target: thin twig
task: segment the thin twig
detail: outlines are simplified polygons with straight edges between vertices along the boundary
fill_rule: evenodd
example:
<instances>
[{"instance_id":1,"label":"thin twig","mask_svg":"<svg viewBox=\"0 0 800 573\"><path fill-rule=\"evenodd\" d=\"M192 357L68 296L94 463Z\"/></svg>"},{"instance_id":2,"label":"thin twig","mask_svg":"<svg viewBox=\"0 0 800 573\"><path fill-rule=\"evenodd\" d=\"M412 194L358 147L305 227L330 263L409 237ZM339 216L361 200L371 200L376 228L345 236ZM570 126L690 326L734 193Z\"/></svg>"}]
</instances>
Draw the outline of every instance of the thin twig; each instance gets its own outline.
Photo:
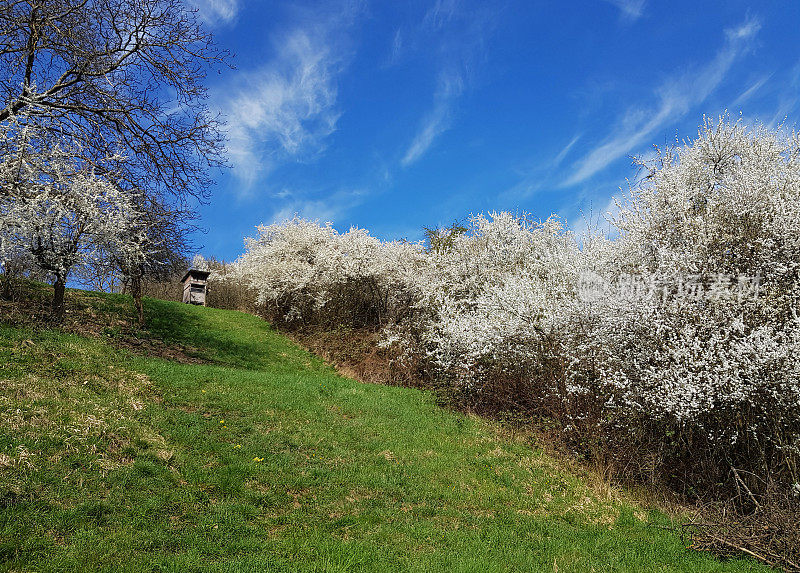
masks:
<instances>
[{"instance_id":1,"label":"thin twig","mask_svg":"<svg viewBox=\"0 0 800 573\"><path fill-rule=\"evenodd\" d=\"M739 475L738 470L731 465L731 469L737 481L737 489L739 488L739 484L743 487L746 492L755 505L757 511L761 511L761 506L751 491Z\"/></svg>"}]
</instances>

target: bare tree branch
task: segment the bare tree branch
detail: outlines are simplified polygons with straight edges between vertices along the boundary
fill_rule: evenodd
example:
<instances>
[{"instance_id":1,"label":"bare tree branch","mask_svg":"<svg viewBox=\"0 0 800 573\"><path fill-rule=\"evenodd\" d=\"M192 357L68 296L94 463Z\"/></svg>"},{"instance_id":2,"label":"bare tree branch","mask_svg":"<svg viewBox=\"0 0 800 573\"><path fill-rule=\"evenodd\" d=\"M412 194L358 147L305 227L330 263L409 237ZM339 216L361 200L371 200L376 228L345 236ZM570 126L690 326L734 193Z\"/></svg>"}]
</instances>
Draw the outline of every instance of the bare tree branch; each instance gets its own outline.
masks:
<instances>
[{"instance_id":1,"label":"bare tree branch","mask_svg":"<svg viewBox=\"0 0 800 573\"><path fill-rule=\"evenodd\" d=\"M53 131L80 144L86 156L81 159L97 164L114 155L126 158L115 167L121 188L144 190L156 197L178 201L183 206L189 197L207 199L211 168L224 165L220 119L208 110L205 82L207 71L227 65L229 53L215 47L211 35L199 25L195 12L181 0L0 0L0 124L22 114L33 118Z\"/></svg>"}]
</instances>

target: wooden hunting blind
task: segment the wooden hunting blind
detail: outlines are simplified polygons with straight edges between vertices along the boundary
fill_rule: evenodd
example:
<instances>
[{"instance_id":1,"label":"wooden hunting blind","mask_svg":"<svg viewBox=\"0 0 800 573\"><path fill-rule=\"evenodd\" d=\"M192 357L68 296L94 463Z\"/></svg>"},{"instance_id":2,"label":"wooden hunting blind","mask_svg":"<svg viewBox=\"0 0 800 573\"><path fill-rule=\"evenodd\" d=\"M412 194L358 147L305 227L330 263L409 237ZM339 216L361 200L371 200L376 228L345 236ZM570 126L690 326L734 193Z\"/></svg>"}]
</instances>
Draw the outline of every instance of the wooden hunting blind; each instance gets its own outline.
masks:
<instances>
[{"instance_id":1,"label":"wooden hunting blind","mask_svg":"<svg viewBox=\"0 0 800 573\"><path fill-rule=\"evenodd\" d=\"M206 301L207 283L210 272L190 268L184 276L182 280L184 285L183 294L183 303L206 306Z\"/></svg>"}]
</instances>

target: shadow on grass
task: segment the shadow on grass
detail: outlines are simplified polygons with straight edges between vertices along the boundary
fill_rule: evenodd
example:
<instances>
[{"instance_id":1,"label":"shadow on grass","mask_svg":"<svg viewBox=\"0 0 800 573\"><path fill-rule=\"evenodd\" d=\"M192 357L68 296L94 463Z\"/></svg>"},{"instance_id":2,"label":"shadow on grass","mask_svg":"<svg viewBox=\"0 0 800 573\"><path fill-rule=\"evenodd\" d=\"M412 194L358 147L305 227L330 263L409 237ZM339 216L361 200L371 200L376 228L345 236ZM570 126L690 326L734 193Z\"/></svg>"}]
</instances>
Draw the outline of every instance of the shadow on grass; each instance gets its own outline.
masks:
<instances>
[{"instance_id":1,"label":"shadow on grass","mask_svg":"<svg viewBox=\"0 0 800 573\"><path fill-rule=\"evenodd\" d=\"M74 288L68 288L65 295L66 312L62 320L55 319L52 313L53 286L47 284L19 277L14 280L11 299L0 298L0 322L9 325L38 328L57 328L64 331L81 335L98 336L106 330L120 329L131 323L135 317L132 297L125 295L95 292Z\"/></svg>"},{"instance_id":2,"label":"shadow on grass","mask_svg":"<svg viewBox=\"0 0 800 573\"><path fill-rule=\"evenodd\" d=\"M196 348L198 357L219 365L258 370L265 369L280 361L277 355L282 352L284 357L289 352L296 355L299 349L291 349L281 338L275 335L268 323L257 317L236 311L220 310L153 299L144 299L148 331L151 335L167 342L177 343Z\"/></svg>"}]
</instances>

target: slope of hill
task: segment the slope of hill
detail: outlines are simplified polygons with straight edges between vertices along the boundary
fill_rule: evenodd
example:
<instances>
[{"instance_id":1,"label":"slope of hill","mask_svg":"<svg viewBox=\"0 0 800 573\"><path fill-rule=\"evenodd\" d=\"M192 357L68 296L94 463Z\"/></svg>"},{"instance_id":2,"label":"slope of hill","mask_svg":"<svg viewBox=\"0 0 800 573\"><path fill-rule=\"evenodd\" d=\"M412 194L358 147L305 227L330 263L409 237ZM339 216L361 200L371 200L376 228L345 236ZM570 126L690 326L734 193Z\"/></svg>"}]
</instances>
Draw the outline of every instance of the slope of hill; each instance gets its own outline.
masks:
<instances>
[{"instance_id":1,"label":"slope of hill","mask_svg":"<svg viewBox=\"0 0 800 573\"><path fill-rule=\"evenodd\" d=\"M362 384L346 378L272 330L261 319L240 313L148 300L149 331L123 336L111 318L125 303L121 296L84 294L83 312L111 324L88 337L57 330L0 323L0 570L215 571L760 571L764 568L747 561L721 562L686 549L663 515L600 492L523 437L503 432L488 422L439 409L429 393L410 389Z\"/></svg>"}]
</instances>

